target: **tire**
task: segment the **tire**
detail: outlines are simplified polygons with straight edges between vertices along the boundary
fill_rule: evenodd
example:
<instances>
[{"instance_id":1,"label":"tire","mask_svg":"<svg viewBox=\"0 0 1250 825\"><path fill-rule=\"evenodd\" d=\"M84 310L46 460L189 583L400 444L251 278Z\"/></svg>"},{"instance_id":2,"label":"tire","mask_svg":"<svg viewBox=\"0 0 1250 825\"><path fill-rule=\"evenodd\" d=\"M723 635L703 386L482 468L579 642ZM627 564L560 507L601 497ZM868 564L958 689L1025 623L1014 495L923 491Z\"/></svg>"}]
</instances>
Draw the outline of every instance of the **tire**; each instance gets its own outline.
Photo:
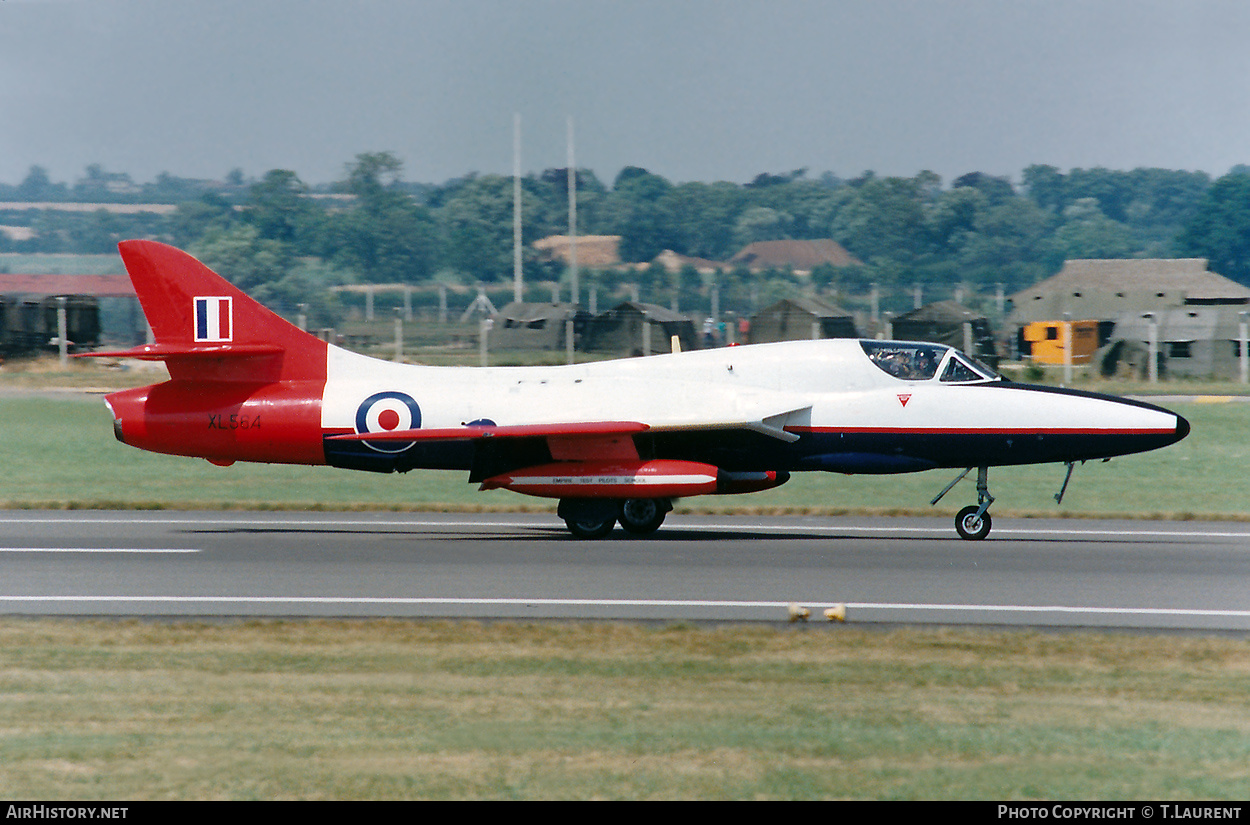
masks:
<instances>
[{"instance_id":1,"label":"tire","mask_svg":"<svg viewBox=\"0 0 1250 825\"><path fill-rule=\"evenodd\" d=\"M955 519L955 526L960 537L966 540L982 540L989 534L992 524L990 513L986 512L978 518L977 514L980 508L974 504L960 510Z\"/></svg>"},{"instance_id":2,"label":"tire","mask_svg":"<svg viewBox=\"0 0 1250 825\"><path fill-rule=\"evenodd\" d=\"M625 530L636 535L648 535L656 531L663 522L668 511L667 502L659 499L628 499L621 502L619 510L619 522Z\"/></svg>"},{"instance_id":3,"label":"tire","mask_svg":"<svg viewBox=\"0 0 1250 825\"><path fill-rule=\"evenodd\" d=\"M599 539L608 535L615 525L615 518L602 519L595 516L585 515L566 518L565 524L572 535L580 539Z\"/></svg>"}]
</instances>

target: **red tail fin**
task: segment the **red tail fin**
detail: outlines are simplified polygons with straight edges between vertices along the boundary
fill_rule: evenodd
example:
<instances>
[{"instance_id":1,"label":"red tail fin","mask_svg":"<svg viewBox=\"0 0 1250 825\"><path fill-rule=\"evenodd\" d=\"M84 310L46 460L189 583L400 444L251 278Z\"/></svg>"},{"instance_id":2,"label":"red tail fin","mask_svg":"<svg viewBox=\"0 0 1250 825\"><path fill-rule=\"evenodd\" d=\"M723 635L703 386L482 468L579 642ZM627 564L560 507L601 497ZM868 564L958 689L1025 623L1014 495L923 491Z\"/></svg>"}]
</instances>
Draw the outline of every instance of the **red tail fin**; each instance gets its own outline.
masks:
<instances>
[{"instance_id":1,"label":"red tail fin","mask_svg":"<svg viewBox=\"0 0 1250 825\"><path fill-rule=\"evenodd\" d=\"M271 312L191 256L171 246L152 241L130 240L119 243L119 250L157 343L119 354L165 360L173 378L246 381L325 380L327 345Z\"/></svg>"}]
</instances>

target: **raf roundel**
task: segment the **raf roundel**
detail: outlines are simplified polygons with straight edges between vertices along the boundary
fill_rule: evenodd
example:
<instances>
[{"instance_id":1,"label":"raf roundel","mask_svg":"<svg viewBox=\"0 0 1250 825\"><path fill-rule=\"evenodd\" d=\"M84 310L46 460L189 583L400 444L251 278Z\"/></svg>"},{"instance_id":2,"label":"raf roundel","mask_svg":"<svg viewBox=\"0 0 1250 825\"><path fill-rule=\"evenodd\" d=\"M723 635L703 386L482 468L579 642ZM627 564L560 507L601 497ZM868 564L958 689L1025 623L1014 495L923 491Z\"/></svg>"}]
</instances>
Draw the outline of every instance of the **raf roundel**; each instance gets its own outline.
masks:
<instances>
[{"instance_id":1,"label":"raf roundel","mask_svg":"<svg viewBox=\"0 0 1250 825\"><path fill-rule=\"evenodd\" d=\"M390 432L421 428L421 414L419 406L410 395L396 391L386 391L377 393L364 400L357 409L355 421L356 432L360 434ZM366 445L379 452L392 453L402 452L410 447L412 443L398 442L373 442L365 441Z\"/></svg>"}]
</instances>

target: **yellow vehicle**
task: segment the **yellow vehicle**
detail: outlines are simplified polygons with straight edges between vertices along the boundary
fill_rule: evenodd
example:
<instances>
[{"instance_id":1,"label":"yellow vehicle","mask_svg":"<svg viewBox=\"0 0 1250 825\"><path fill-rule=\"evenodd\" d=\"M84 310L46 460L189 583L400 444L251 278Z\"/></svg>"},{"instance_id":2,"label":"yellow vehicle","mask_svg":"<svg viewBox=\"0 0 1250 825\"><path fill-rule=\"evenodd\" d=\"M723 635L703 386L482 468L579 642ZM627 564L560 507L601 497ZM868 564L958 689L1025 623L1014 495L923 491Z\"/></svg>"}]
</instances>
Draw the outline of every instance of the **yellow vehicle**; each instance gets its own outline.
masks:
<instances>
[{"instance_id":1,"label":"yellow vehicle","mask_svg":"<svg viewBox=\"0 0 1250 825\"><path fill-rule=\"evenodd\" d=\"M1067 321L1040 321L1027 324L1022 330L1023 356L1030 357L1036 363L1065 364L1065 344L1068 337L1065 333L1065 326L1071 326L1071 364L1088 364L1099 346L1099 322L1095 320Z\"/></svg>"}]
</instances>

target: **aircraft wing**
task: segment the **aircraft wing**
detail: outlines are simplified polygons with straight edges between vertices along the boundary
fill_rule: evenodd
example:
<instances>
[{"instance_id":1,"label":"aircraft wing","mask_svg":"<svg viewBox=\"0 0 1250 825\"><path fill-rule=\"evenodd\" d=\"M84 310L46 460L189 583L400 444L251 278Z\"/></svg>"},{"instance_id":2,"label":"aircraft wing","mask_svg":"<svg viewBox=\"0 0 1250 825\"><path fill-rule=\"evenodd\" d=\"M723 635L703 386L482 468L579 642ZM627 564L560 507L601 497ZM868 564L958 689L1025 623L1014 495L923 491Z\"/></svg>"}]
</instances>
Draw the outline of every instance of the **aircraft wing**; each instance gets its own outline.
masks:
<instances>
[{"instance_id":1,"label":"aircraft wing","mask_svg":"<svg viewBox=\"0 0 1250 825\"><path fill-rule=\"evenodd\" d=\"M658 420L650 423L635 421L579 421L510 425L470 425L446 428L425 428L363 433L355 433L329 436L333 440L383 442L416 442L543 437L561 440L595 440L632 435L647 432L698 431L748 429L788 443L798 440L800 436L783 428L791 416L811 412L809 406L755 418L691 419L674 418Z\"/></svg>"},{"instance_id":2,"label":"aircraft wing","mask_svg":"<svg viewBox=\"0 0 1250 825\"><path fill-rule=\"evenodd\" d=\"M627 435L648 430L648 425L639 422L619 421L600 421L596 422L575 422L515 425L469 425L445 428L424 428L329 436L334 440L382 442L404 442L470 440L494 438L603 436L608 435Z\"/></svg>"}]
</instances>

